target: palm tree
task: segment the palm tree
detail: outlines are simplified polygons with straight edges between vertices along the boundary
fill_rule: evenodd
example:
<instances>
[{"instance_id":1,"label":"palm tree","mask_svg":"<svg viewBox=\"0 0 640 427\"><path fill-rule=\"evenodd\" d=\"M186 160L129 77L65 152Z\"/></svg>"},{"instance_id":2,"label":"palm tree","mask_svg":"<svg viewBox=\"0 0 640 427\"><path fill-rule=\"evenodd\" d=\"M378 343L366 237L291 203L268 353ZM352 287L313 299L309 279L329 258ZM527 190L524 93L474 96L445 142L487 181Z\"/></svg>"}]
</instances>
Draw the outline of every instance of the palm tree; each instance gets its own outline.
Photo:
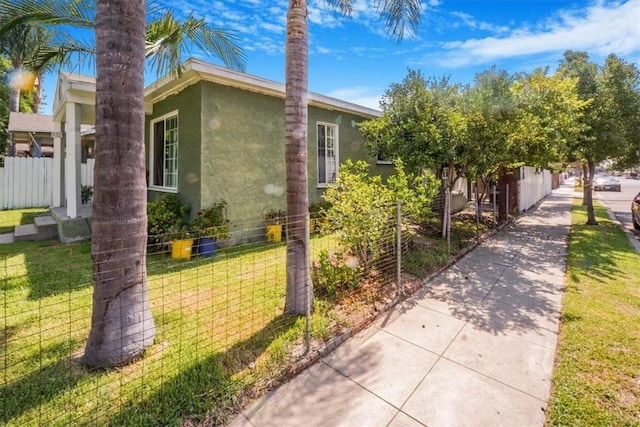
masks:
<instances>
[{"instance_id":1,"label":"palm tree","mask_svg":"<svg viewBox=\"0 0 640 427\"><path fill-rule=\"evenodd\" d=\"M10 86L11 89L9 103L9 111L14 112L18 112L20 108L20 96L22 91L33 87L35 81L38 77L38 73L30 70L25 70L25 65L39 50L48 46L52 38L51 32L41 25L35 24L24 23L15 26L8 31L2 34L0 41L1 46L0 52L11 60L12 68ZM40 105L40 99L36 96L34 111L38 112ZM36 95L40 95L39 91Z\"/></svg>"},{"instance_id":2,"label":"palm tree","mask_svg":"<svg viewBox=\"0 0 640 427\"><path fill-rule=\"evenodd\" d=\"M94 285L91 329L84 356L85 362L94 367L115 366L123 364L141 354L155 339L155 325L150 311L147 287L146 262L146 237L147 231L145 170L144 161L144 60L145 38L145 0L98 0L95 25L96 47L96 140L94 180L95 193L92 214L92 250ZM117 166L106 159L118 159Z\"/></svg>"},{"instance_id":3,"label":"palm tree","mask_svg":"<svg viewBox=\"0 0 640 427\"><path fill-rule=\"evenodd\" d=\"M28 0L19 3L21 8L12 12L15 19L0 29L0 35L17 25L34 21L94 28L93 15L95 11L96 67L96 143L94 177L94 196L92 216L93 304L91 328L85 350L84 361L92 367L109 367L123 365L137 357L154 341L155 327L148 298L146 264L147 223L144 154L144 60L150 58L158 73L169 71L180 72L179 63L183 49L191 43L218 57L229 67L244 69L245 57L229 35L209 28L205 23L190 16L180 24L170 12L155 12L150 23L146 24L145 0L97 0L97 6L91 1L64 2L58 0L46 3ZM75 51L91 52L90 47L69 43L50 50L41 50L35 60L43 64L55 57L67 59ZM19 4L2 0L0 7L13 7Z\"/></svg>"},{"instance_id":4,"label":"palm tree","mask_svg":"<svg viewBox=\"0 0 640 427\"><path fill-rule=\"evenodd\" d=\"M244 70L246 65L246 57L238 45L236 37L227 31L212 28L202 19L196 19L192 14L182 21L176 19L172 10L153 6L145 13L148 19L145 29L145 43L144 54L159 76L171 72L180 74L183 54L189 51L190 46L195 46L207 54L219 58L230 69ZM96 5L95 0L79 0L71 2L64 0L53 0L46 2L35 0L0 0L0 8L3 12L4 19L0 25L0 39L4 39L14 29L24 25L46 24L50 26L68 26L90 30L94 28ZM95 53L93 45L67 37L55 43L41 43L24 59L30 68L37 72L52 63L69 64L75 59L73 55L79 53L91 58Z\"/></svg>"},{"instance_id":5,"label":"palm tree","mask_svg":"<svg viewBox=\"0 0 640 427\"><path fill-rule=\"evenodd\" d=\"M285 313L294 314L305 314L310 307L311 295L306 290L312 288L309 270L309 231L306 217L308 210L307 140L308 45L307 0L289 0L287 16L285 91L285 118L287 210L289 218L287 222L287 277L285 307ZM385 23L388 33L400 40L406 35L410 35L414 33L420 20L421 5L419 0L380 0L379 4L381 16L385 19ZM352 13L353 0L328 0L329 4L345 14Z\"/></svg>"}]
</instances>

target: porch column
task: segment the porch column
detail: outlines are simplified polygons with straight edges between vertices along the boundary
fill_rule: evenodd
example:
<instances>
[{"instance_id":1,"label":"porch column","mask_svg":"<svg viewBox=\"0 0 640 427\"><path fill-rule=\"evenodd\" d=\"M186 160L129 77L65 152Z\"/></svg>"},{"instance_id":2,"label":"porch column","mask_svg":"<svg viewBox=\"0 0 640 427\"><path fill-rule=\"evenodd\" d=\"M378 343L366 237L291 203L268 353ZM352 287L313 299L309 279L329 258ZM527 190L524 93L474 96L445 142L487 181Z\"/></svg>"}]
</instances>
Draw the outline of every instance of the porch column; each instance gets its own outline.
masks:
<instances>
[{"instance_id":1,"label":"porch column","mask_svg":"<svg viewBox=\"0 0 640 427\"><path fill-rule=\"evenodd\" d=\"M81 122L81 114L80 105L70 102L66 104L65 144L66 143L65 169L65 176L64 180L66 199L67 215L70 219L78 217L78 212L80 204L81 184L81 136L80 132Z\"/></svg>"},{"instance_id":2,"label":"porch column","mask_svg":"<svg viewBox=\"0 0 640 427\"><path fill-rule=\"evenodd\" d=\"M59 207L63 206L64 196L64 162L63 158L64 154L63 139L62 135L63 123L59 122L54 122L54 131L53 140L54 144L53 153L53 184L52 203L53 207Z\"/></svg>"}]
</instances>

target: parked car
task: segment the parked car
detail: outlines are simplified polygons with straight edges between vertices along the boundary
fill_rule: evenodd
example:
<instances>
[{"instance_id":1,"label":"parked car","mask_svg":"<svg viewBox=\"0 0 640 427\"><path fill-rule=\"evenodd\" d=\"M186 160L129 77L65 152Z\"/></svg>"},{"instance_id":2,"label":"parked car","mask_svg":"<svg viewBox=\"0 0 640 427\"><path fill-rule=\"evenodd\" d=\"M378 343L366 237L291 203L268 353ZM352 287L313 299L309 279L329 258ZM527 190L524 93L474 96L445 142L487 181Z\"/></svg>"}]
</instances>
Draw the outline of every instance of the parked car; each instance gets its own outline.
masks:
<instances>
[{"instance_id":1,"label":"parked car","mask_svg":"<svg viewBox=\"0 0 640 427\"><path fill-rule=\"evenodd\" d=\"M631 204L631 208L632 218L634 229L639 230L640 230L640 193L638 193L633 200Z\"/></svg>"},{"instance_id":2,"label":"parked car","mask_svg":"<svg viewBox=\"0 0 640 427\"><path fill-rule=\"evenodd\" d=\"M620 182L617 178L610 176L603 177L597 178L594 182L594 188L593 186L594 191L614 191L621 192L621 186Z\"/></svg>"}]
</instances>

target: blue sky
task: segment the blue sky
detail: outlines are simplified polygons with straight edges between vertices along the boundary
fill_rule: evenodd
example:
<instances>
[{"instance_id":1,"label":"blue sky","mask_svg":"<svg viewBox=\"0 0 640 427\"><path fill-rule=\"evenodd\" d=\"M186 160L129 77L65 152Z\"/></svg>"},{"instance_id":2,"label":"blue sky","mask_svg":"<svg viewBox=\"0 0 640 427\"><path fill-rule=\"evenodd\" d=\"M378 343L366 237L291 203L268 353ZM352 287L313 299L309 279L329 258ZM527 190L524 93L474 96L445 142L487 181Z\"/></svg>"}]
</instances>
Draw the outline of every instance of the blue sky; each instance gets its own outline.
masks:
<instances>
[{"instance_id":1,"label":"blue sky","mask_svg":"<svg viewBox=\"0 0 640 427\"><path fill-rule=\"evenodd\" d=\"M473 83L474 75L493 66L511 72L533 72L536 68L548 66L555 71L565 49L587 51L594 62L602 63L607 54L614 53L640 67L640 0L615 1L525 0L424 0L422 18L417 35L399 42L384 33L384 24L372 0L354 0L355 7L352 16L346 17L328 8L324 1L308 0L309 24L309 90L378 109L378 101L391 84L402 81L409 68L420 70L426 76L450 76L452 82ZM287 0L158 0L158 4L170 6L183 16L193 12L196 17L204 17L212 27L232 31L248 56L247 73L284 83L284 53ZM45 78L45 114L50 114L56 77L52 75ZM219 64L217 58L206 57L196 50L188 55ZM146 79L149 84L156 78L149 72Z\"/></svg>"}]
</instances>

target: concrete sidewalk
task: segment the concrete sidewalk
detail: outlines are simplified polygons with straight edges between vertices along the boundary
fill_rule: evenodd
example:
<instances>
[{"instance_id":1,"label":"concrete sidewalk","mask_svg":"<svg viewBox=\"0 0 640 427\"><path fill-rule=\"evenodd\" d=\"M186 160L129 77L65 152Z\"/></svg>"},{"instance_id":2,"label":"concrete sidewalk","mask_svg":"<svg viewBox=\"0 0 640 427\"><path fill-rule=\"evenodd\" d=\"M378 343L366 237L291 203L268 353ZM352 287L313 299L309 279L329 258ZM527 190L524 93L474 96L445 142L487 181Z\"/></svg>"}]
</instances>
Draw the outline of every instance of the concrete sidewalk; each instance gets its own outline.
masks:
<instances>
[{"instance_id":1,"label":"concrete sidewalk","mask_svg":"<svg viewBox=\"0 0 640 427\"><path fill-rule=\"evenodd\" d=\"M471 252L453 266L428 282L413 296L399 305L372 326L350 339L310 368L250 406L233 422L232 426L502 426L543 426L545 410L550 392L566 266L567 238L571 221L572 187L561 187L550 195L536 208L521 217Z\"/></svg>"}]
</instances>

